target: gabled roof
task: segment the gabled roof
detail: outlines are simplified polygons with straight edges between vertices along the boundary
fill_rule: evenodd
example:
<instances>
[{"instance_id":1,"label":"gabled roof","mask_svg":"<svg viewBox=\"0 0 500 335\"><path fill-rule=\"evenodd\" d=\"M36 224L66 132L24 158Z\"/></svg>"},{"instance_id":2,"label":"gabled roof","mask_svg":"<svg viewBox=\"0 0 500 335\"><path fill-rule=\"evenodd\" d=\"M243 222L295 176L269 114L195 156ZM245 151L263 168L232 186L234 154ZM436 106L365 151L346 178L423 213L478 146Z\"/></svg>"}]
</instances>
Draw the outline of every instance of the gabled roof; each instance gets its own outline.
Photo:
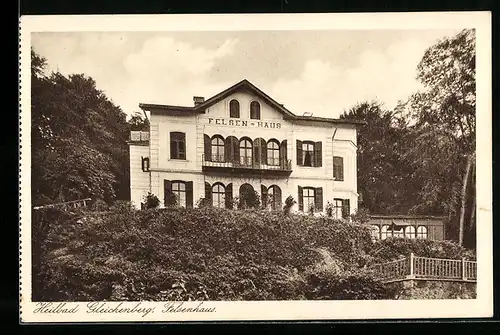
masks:
<instances>
[{"instance_id":1,"label":"gabled roof","mask_svg":"<svg viewBox=\"0 0 500 335\"><path fill-rule=\"evenodd\" d=\"M191 107L185 106L160 105L156 104L146 104L140 103L139 106L142 109L157 109L175 111L180 111L201 113L205 113L206 108L211 106L234 93L240 89L245 89L250 91L262 99L268 104L283 114L284 119L289 120L314 121L317 122L338 123L349 124L365 124L364 121L345 119L338 119L307 116L299 116L294 114L283 106L285 105L279 103L246 79L245 79L215 95L199 105Z\"/></svg>"}]
</instances>

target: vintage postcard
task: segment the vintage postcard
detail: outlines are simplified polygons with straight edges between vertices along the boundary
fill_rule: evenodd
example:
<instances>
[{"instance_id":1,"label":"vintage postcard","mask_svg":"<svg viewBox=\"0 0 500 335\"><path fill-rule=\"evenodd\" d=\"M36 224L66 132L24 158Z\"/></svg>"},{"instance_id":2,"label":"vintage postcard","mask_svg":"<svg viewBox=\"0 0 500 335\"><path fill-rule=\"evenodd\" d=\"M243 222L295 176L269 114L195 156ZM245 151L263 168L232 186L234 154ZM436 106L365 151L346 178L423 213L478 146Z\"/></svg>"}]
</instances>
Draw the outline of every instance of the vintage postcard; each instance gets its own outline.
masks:
<instances>
[{"instance_id":1,"label":"vintage postcard","mask_svg":"<svg viewBox=\"0 0 500 335\"><path fill-rule=\"evenodd\" d=\"M69 322L154 322L260 320L351 320L492 317L492 297L491 20L489 12L438 12L434 13L58 16L23 16L20 21L20 318L20 323Z\"/></svg>"}]
</instances>

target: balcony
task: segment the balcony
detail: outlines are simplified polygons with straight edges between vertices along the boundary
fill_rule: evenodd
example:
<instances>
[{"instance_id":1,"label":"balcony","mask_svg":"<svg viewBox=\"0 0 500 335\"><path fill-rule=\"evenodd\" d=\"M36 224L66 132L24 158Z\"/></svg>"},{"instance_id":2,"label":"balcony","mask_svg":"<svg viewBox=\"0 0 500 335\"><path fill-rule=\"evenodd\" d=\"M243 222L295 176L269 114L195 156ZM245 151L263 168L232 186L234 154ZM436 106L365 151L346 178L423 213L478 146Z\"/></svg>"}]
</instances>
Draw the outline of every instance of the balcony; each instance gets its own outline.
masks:
<instances>
[{"instance_id":1,"label":"balcony","mask_svg":"<svg viewBox=\"0 0 500 335\"><path fill-rule=\"evenodd\" d=\"M149 142L150 136L149 131L131 131L130 134L130 142Z\"/></svg>"},{"instance_id":2,"label":"balcony","mask_svg":"<svg viewBox=\"0 0 500 335\"><path fill-rule=\"evenodd\" d=\"M275 158L265 164L261 162L257 162L251 157L240 157L234 160L228 160L223 156L212 155L209 160L205 160L205 155L202 155L202 165L203 171L208 172L238 173L259 174L282 175L289 175L292 171L292 167L291 160L280 158Z\"/></svg>"}]
</instances>

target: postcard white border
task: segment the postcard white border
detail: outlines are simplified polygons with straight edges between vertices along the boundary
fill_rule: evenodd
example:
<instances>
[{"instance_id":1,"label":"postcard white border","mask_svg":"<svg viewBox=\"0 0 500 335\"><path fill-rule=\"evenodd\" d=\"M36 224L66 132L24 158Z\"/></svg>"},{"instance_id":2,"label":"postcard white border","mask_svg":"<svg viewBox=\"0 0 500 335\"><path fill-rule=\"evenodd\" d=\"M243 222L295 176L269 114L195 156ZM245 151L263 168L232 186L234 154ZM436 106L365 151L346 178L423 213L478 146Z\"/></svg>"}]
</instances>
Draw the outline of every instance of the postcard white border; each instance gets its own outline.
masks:
<instances>
[{"instance_id":1,"label":"postcard white border","mask_svg":"<svg viewBox=\"0 0 500 335\"><path fill-rule=\"evenodd\" d=\"M489 12L429 12L419 13L297 14L257 14L161 15L23 16L20 20L20 191L20 314L21 322L110 322L133 321L209 321L252 320L313 320L451 318L489 317L493 314L492 221L492 173L491 100L492 94L491 81L491 17ZM477 225L478 280L477 299L471 300L352 301L292 301L238 302L205 302L203 307L216 307L216 313L161 313L164 303L142 302L143 307L155 307L156 312L146 316L122 314L90 314L86 312L86 302L70 303L79 306L79 312L71 314L33 314L37 303L31 302L31 248L30 209L31 205L30 178L31 167L30 144L30 49L32 32L126 31L228 31L259 30L333 30L446 29L476 28L477 42L477 182L477 221L482 223ZM131 307L138 303L130 302L123 304ZM190 307L196 307L196 303L190 303Z\"/></svg>"}]
</instances>

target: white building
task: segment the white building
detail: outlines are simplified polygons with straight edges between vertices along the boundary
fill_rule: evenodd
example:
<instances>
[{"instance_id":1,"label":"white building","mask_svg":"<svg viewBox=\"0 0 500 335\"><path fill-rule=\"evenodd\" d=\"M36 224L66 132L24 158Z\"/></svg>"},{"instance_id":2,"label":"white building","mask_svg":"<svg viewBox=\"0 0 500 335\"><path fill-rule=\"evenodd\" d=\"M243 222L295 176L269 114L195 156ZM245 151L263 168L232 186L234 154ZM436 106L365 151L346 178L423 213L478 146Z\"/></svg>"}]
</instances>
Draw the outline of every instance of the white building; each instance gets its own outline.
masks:
<instances>
[{"instance_id":1,"label":"white building","mask_svg":"<svg viewBox=\"0 0 500 335\"><path fill-rule=\"evenodd\" d=\"M335 215L340 216L353 213L357 206L356 127L357 121L295 115L248 81L244 80L208 99L194 97L194 106L177 106L140 103L140 108L149 113L150 132L132 132L130 146L131 199L138 208L149 191L168 204L168 195L175 194L179 205L188 207L197 206L198 201L203 198L213 206L224 207L231 206L230 198L243 197L244 191L253 189L260 195L275 195L264 197L267 207L281 208L286 198L291 195L297 203L292 207L292 211L307 211L312 207L316 213L325 212L328 202L333 205Z\"/></svg>"}]
</instances>

